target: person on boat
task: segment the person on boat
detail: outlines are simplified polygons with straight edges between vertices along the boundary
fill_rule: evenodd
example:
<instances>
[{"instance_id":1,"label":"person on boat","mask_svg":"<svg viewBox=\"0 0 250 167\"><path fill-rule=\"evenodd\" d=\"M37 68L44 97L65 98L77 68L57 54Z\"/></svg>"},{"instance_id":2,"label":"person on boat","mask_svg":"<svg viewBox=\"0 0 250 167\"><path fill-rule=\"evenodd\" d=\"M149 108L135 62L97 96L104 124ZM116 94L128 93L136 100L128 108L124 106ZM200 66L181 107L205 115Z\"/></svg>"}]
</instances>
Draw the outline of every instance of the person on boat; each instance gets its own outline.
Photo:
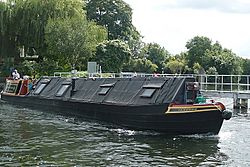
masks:
<instances>
[{"instance_id":1,"label":"person on boat","mask_svg":"<svg viewBox=\"0 0 250 167\"><path fill-rule=\"evenodd\" d=\"M28 85L28 89L30 92L33 88L33 82L31 78L30 77Z\"/></svg>"},{"instance_id":2,"label":"person on boat","mask_svg":"<svg viewBox=\"0 0 250 167\"><path fill-rule=\"evenodd\" d=\"M20 79L20 75L15 68L12 73L12 76L14 80Z\"/></svg>"}]
</instances>

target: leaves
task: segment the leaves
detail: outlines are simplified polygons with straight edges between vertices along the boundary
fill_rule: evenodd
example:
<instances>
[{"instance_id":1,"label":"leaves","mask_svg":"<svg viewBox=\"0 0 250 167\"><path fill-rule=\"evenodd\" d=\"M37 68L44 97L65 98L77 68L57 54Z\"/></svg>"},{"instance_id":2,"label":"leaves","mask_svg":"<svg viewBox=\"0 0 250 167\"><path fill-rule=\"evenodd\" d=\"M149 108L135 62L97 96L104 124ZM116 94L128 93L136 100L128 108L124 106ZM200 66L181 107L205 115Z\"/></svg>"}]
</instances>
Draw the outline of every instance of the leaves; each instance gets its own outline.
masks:
<instances>
[{"instance_id":1,"label":"leaves","mask_svg":"<svg viewBox=\"0 0 250 167\"><path fill-rule=\"evenodd\" d=\"M167 62L166 67L169 68L172 73L176 74L180 74L184 72L186 67L186 63L185 59L173 58L171 59Z\"/></svg>"},{"instance_id":2,"label":"leaves","mask_svg":"<svg viewBox=\"0 0 250 167\"><path fill-rule=\"evenodd\" d=\"M203 69L209 73L228 74L240 74L242 73L242 69L240 63L241 62L239 57L237 57L235 53L234 53L230 50L222 47L220 43L216 41L213 45L212 42L209 38L196 36L192 40L188 41L186 46L188 50L187 60L189 61L189 66L193 64L198 63ZM197 71L197 68L193 68L194 70L196 69Z\"/></svg>"},{"instance_id":3,"label":"leaves","mask_svg":"<svg viewBox=\"0 0 250 167\"><path fill-rule=\"evenodd\" d=\"M151 61L153 64L157 65L157 68L155 72L159 72L159 73L163 70L165 66L165 62L168 58L170 55L166 49L165 51L165 48L160 46L159 44L153 43L148 43L150 44L146 44L144 48L143 48L141 53L141 57L144 57Z\"/></svg>"},{"instance_id":4,"label":"leaves","mask_svg":"<svg viewBox=\"0 0 250 167\"><path fill-rule=\"evenodd\" d=\"M98 24L103 26L107 28L108 32L108 39L110 40L117 39L128 40L130 37L131 33L131 29L133 29L134 28L132 24L132 10L128 4L121 0L86 0L86 4L87 18L90 20L94 20Z\"/></svg>"},{"instance_id":5,"label":"leaves","mask_svg":"<svg viewBox=\"0 0 250 167\"><path fill-rule=\"evenodd\" d=\"M97 46L96 57L96 61L101 65L104 72L121 72L122 69L125 64L128 63L131 56L131 53L129 48L127 44L124 42L120 40L111 40L109 41L105 41Z\"/></svg>"},{"instance_id":6,"label":"leaves","mask_svg":"<svg viewBox=\"0 0 250 167\"><path fill-rule=\"evenodd\" d=\"M206 51L211 49L212 45L212 41L208 38L203 36L195 36L195 37L188 41L186 45L186 47L188 50L187 60L189 61L189 66L192 67L194 63L198 63L202 66L203 66L207 63L204 60Z\"/></svg>"},{"instance_id":7,"label":"leaves","mask_svg":"<svg viewBox=\"0 0 250 167\"><path fill-rule=\"evenodd\" d=\"M47 42L49 52L52 56L51 59L58 60L60 65L67 64L72 67L77 66L79 70L79 68L87 64L87 60L92 56L95 50L98 43L103 41L106 37L106 33L105 29L101 27L96 25L92 22L88 22L87 20L82 17L71 18L63 19L50 19L46 28L46 44Z\"/></svg>"}]
</instances>

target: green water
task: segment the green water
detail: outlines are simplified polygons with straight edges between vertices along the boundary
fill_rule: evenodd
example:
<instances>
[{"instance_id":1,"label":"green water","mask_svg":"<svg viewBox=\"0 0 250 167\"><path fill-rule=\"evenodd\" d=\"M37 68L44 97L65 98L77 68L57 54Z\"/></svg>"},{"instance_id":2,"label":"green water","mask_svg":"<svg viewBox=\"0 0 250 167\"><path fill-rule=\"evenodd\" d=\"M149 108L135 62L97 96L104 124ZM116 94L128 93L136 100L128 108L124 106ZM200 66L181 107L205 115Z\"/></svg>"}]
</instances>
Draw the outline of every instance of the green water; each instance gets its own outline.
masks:
<instances>
[{"instance_id":1,"label":"green water","mask_svg":"<svg viewBox=\"0 0 250 167\"><path fill-rule=\"evenodd\" d=\"M140 166L144 167L149 166L242 166L250 166L250 114L246 111L235 111L232 120L225 121L218 136L195 135L189 136L168 136L161 134L152 132L134 131L119 128L109 125L92 121L80 120L75 118L57 115L52 113L20 108L0 102L0 166Z\"/></svg>"}]
</instances>

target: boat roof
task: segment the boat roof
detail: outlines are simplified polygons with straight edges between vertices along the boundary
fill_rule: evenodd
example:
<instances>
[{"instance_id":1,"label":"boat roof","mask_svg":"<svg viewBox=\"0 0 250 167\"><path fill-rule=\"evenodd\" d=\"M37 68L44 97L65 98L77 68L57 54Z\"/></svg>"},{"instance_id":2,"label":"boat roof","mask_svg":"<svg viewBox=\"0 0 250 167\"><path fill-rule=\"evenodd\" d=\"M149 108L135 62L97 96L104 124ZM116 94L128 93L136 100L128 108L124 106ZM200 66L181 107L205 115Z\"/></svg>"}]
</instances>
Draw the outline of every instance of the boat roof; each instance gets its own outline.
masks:
<instances>
[{"instance_id":1,"label":"boat roof","mask_svg":"<svg viewBox=\"0 0 250 167\"><path fill-rule=\"evenodd\" d=\"M122 78L73 78L51 77L43 77L39 79L34 90L30 92L28 96L37 96L42 98L53 99L73 100L77 101L93 103L118 104L116 105L142 105L157 104L170 103L176 100L182 101L183 96L185 89L185 82L195 82L195 77L179 76L180 77L172 76L166 77L144 77ZM72 81L74 81L74 87Z\"/></svg>"}]
</instances>

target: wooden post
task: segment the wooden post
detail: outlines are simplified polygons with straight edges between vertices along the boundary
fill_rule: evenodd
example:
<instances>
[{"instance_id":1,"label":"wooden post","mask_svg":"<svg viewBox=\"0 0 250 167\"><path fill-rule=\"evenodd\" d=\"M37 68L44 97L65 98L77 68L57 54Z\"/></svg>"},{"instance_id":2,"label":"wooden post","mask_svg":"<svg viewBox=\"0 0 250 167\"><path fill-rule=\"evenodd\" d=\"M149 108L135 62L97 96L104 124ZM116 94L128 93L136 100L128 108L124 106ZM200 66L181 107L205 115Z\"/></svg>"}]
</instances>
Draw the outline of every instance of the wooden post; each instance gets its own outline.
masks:
<instances>
[{"instance_id":1,"label":"wooden post","mask_svg":"<svg viewBox=\"0 0 250 167\"><path fill-rule=\"evenodd\" d=\"M239 109L240 107L240 99L238 98L238 94L236 93L234 93L233 100L233 108L235 109Z\"/></svg>"},{"instance_id":2,"label":"wooden post","mask_svg":"<svg viewBox=\"0 0 250 167\"><path fill-rule=\"evenodd\" d=\"M240 109L240 99L236 98L234 98L234 102L233 107L235 109Z\"/></svg>"},{"instance_id":3,"label":"wooden post","mask_svg":"<svg viewBox=\"0 0 250 167\"><path fill-rule=\"evenodd\" d=\"M244 109L248 109L248 99L241 99L241 108Z\"/></svg>"}]
</instances>

